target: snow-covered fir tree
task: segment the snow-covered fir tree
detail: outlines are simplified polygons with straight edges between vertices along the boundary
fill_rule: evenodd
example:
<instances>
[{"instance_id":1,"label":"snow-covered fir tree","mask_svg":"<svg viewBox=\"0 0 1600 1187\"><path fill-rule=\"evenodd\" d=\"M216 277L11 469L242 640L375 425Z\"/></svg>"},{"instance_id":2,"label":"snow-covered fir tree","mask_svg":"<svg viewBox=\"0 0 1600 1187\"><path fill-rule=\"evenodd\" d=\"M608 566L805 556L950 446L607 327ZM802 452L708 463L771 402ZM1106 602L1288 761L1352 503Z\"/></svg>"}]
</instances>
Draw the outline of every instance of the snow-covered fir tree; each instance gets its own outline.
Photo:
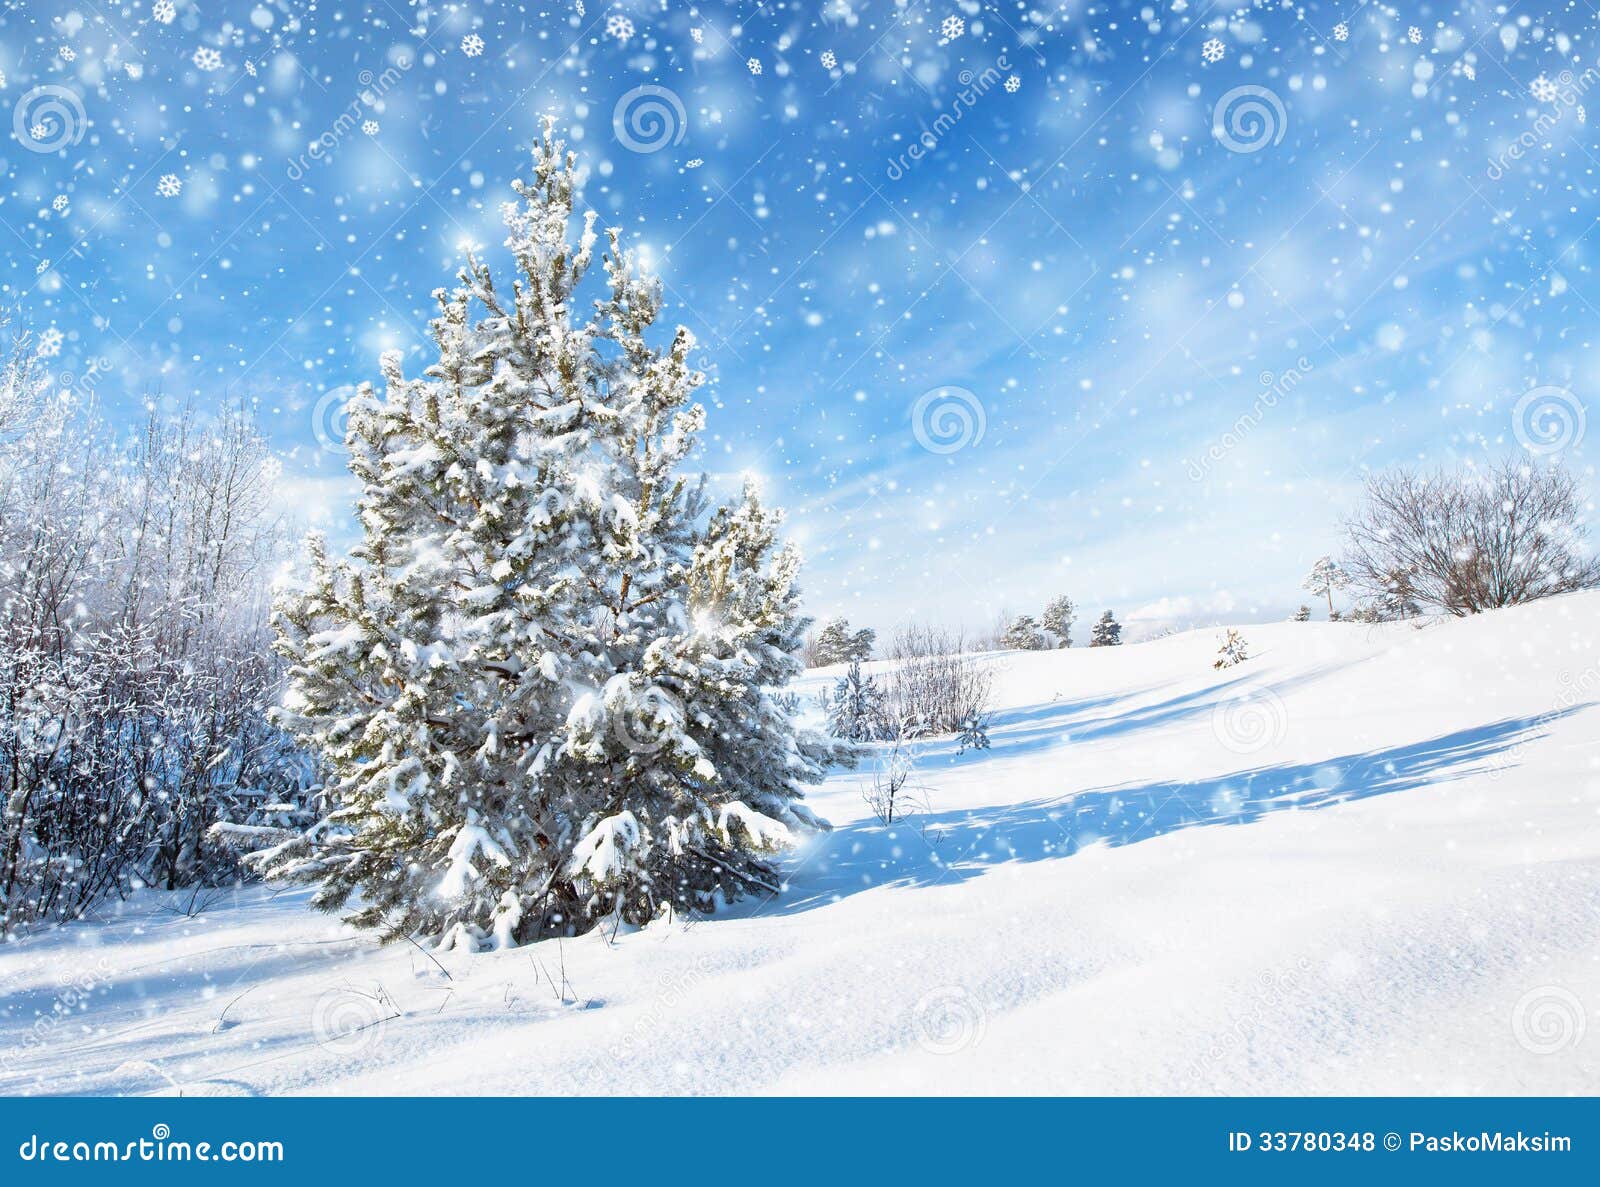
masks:
<instances>
[{"instance_id":1,"label":"snow-covered fir tree","mask_svg":"<svg viewBox=\"0 0 1600 1187\"><path fill-rule=\"evenodd\" d=\"M816 666L825 666L841 663L849 663L869 659L876 641L875 632L868 628L853 630L845 617L835 617L827 622L818 632L811 643L811 662Z\"/></svg>"},{"instance_id":2,"label":"snow-covered fir tree","mask_svg":"<svg viewBox=\"0 0 1600 1187\"><path fill-rule=\"evenodd\" d=\"M1314 565L1303 582L1303 588L1312 593L1327 597L1330 621L1334 620L1335 613L1332 600L1332 591L1346 589L1350 583L1350 578L1344 569L1329 556L1323 556Z\"/></svg>"},{"instance_id":3,"label":"snow-covered fir tree","mask_svg":"<svg viewBox=\"0 0 1600 1187\"><path fill-rule=\"evenodd\" d=\"M1076 614L1076 607L1070 598L1064 595L1054 599L1046 605L1040 620L1040 625L1054 637L1056 647L1068 649L1071 645L1071 630Z\"/></svg>"},{"instance_id":4,"label":"snow-covered fir tree","mask_svg":"<svg viewBox=\"0 0 1600 1187\"><path fill-rule=\"evenodd\" d=\"M517 275L507 290L471 252L453 290L436 290L435 362L407 377L395 353L382 358L383 398L366 385L350 408L350 468L360 480L360 542L342 559L313 539L309 581L278 605L279 649L292 665L281 721L322 758L334 812L310 838L267 852L258 863L270 873L320 881L315 904L334 911L355 899L351 921L395 936L437 936L440 947L502 946L586 929L604 918L643 924L665 909L704 910L747 893L778 890L772 855L817 821L799 797L846 748L794 725L780 694L799 670L798 555L778 542L779 518L749 486L731 503L714 507L705 480L680 473L703 425L691 334L681 327L663 349L645 339L661 308L659 283L640 274L612 230L592 313L580 315L580 289L595 256L594 212L572 238L578 169L546 120L531 176L503 211Z\"/></svg>"},{"instance_id":5,"label":"snow-covered fir tree","mask_svg":"<svg viewBox=\"0 0 1600 1187\"><path fill-rule=\"evenodd\" d=\"M1112 611L1107 609L1092 629L1090 647L1120 645L1122 625L1117 622Z\"/></svg>"},{"instance_id":6,"label":"snow-covered fir tree","mask_svg":"<svg viewBox=\"0 0 1600 1187\"><path fill-rule=\"evenodd\" d=\"M1245 662L1249 657L1246 642L1240 633L1235 629L1229 628L1219 647L1218 655L1213 665L1214 669L1224 669Z\"/></svg>"},{"instance_id":7,"label":"snow-covered fir tree","mask_svg":"<svg viewBox=\"0 0 1600 1187\"><path fill-rule=\"evenodd\" d=\"M873 677L863 674L860 660L854 660L836 684L828 709L829 731L832 735L858 744L886 739L893 732L889 723L884 692Z\"/></svg>"},{"instance_id":8,"label":"snow-covered fir tree","mask_svg":"<svg viewBox=\"0 0 1600 1187\"><path fill-rule=\"evenodd\" d=\"M1311 612L1309 605L1302 604L1297 610L1293 616L1291 621L1300 622L1305 622L1310 620Z\"/></svg>"},{"instance_id":9,"label":"snow-covered fir tree","mask_svg":"<svg viewBox=\"0 0 1600 1187\"><path fill-rule=\"evenodd\" d=\"M1013 619L1001 637L1000 643L1003 648L1030 650L1041 650L1047 648L1048 642L1035 619L1031 615L1022 614Z\"/></svg>"}]
</instances>

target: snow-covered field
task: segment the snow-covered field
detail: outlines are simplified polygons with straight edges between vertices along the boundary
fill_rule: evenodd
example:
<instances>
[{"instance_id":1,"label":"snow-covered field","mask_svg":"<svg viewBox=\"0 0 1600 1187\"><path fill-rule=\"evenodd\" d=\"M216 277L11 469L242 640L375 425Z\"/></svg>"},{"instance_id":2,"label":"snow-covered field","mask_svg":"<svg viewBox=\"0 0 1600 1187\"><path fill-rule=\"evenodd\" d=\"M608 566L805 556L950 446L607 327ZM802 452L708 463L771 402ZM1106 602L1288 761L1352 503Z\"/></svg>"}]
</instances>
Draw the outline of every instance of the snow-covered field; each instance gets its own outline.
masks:
<instances>
[{"instance_id":1,"label":"snow-covered field","mask_svg":"<svg viewBox=\"0 0 1600 1187\"><path fill-rule=\"evenodd\" d=\"M409 945L384 947L305 907L304 892L244 891L208 905L152 895L0 953L0 1092L226 1094L333 1093L1595 1093L1600 1087L1600 592L1424 627L1287 623L1245 630L1254 658L1234 670L1211 671L1219 632L1204 630L1121 648L1001 654L992 751L957 755L948 741L924 745L918 760L926 811L887 829L861 801L865 772L837 774L812 800L837 828L793 857L786 894L719 918L440 961Z\"/></svg>"}]
</instances>

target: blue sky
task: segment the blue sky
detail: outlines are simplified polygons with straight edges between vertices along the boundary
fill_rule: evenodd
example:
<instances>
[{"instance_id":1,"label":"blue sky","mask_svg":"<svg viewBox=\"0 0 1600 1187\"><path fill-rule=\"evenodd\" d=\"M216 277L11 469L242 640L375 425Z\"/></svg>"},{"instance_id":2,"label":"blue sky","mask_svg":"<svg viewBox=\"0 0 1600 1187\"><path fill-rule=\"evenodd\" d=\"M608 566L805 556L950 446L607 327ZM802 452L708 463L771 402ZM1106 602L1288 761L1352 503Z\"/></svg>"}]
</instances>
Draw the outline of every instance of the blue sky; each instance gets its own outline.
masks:
<instances>
[{"instance_id":1,"label":"blue sky","mask_svg":"<svg viewBox=\"0 0 1600 1187\"><path fill-rule=\"evenodd\" d=\"M464 241L499 249L499 214L544 111L556 114L590 174L586 200L628 234L665 281L670 318L694 329L711 381L704 467L719 474L760 473L806 552L809 608L884 627L909 614L977 627L1066 591L1092 613L1112 606L1141 632L1176 623L1282 618L1300 602L1299 577L1336 539L1367 466L1444 464L1544 447L1541 401L1569 419L1553 456L1588 474L1580 424L1596 382L1596 124L1587 119L1596 18L1586 5L1160 4L921 2L506 4L191 2L117 4L42 0L9 6L0 21L7 184L0 205L6 304L36 330L60 333L59 370L114 417L135 417L143 403L254 401L283 458L290 507L338 530L350 493L335 440L339 400L392 348L423 365L431 289L450 283ZM666 123L627 122L639 102L658 105Z\"/></svg>"}]
</instances>

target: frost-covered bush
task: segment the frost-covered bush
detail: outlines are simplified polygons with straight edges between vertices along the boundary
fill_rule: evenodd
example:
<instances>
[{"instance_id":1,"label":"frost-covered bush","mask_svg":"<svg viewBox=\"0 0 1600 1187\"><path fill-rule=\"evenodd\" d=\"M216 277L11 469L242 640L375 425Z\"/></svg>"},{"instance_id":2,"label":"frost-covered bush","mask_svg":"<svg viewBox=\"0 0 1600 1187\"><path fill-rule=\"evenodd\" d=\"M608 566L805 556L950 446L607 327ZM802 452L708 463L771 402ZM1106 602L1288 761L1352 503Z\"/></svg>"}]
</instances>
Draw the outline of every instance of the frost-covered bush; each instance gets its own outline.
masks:
<instances>
[{"instance_id":1,"label":"frost-covered bush","mask_svg":"<svg viewBox=\"0 0 1600 1187\"><path fill-rule=\"evenodd\" d=\"M938 628L907 625L897 631L891 643L886 702L890 721L921 734L945 734L959 731L966 722L985 715L992 699L993 670L967 652L964 639L959 633Z\"/></svg>"},{"instance_id":2,"label":"frost-covered bush","mask_svg":"<svg viewBox=\"0 0 1600 1187\"><path fill-rule=\"evenodd\" d=\"M799 800L843 747L794 725L783 690L799 672L798 554L778 542L779 519L749 486L731 502L715 504L704 479L682 472L704 422L686 328L659 347L646 338L662 307L659 284L640 275L612 230L591 313L580 313L597 242L592 211L573 230L577 167L548 124L533 154L533 176L504 211L515 278L503 287L484 260L470 253L456 289L436 291L435 360L416 376L385 355L381 396L365 385L352 407L348 440L363 538L344 558L313 539L309 580L282 600L276 615L280 651L293 665L282 720L324 762L332 811L315 831L255 858L268 873L320 881L315 903L334 911L354 900L354 923L470 948L585 930L604 918L646 923L666 907L693 911L778 885L773 856L816 819Z\"/></svg>"},{"instance_id":3,"label":"frost-covered bush","mask_svg":"<svg viewBox=\"0 0 1600 1187\"><path fill-rule=\"evenodd\" d=\"M281 676L265 630L267 591L280 537L268 503L276 468L248 416L151 418L137 438L124 443L52 382L39 359L21 339L0 368L0 788L0 932L76 917L103 897L147 884L170 888L237 877L235 855L209 840L212 824L259 817L262 805L304 802L304 759L264 717Z\"/></svg>"}]
</instances>

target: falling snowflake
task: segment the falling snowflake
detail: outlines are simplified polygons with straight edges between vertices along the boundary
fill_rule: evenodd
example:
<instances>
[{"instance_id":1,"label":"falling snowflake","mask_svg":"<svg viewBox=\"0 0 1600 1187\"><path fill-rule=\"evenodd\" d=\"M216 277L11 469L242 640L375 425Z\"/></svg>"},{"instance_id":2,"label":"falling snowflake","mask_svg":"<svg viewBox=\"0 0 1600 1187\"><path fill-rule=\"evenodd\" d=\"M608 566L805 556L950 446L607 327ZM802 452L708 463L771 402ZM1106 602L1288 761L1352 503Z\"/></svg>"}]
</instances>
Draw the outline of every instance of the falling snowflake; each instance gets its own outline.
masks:
<instances>
[{"instance_id":1,"label":"falling snowflake","mask_svg":"<svg viewBox=\"0 0 1600 1187\"><path fill-rule=\"evenodd\" d=\"M833 69L837 63L837 59L832 50L822 52L819 59L822 66L827 69Z\"/></svg>"},{"instance_id":2,"label":"falling snowflake","mask_svg":"<svg viewBox=\"0 0 1600 1187\"><path fill-rule=\"evenodd\" d=\"M219 69L223 65L220 53L213 48L202 46L195 51L192 57L193 64L202 71L209 72Z\"/></svg>"},{"instance_id":3,"label":"falling snowflake","mask_svg":"<svg viewBox=\"0 0 1600 1187\"><path fill-rule=\"evenodd\" d=\"M173 198L179 195L182 189L182 182L176 175L170 173L161 176L158 181L157 192L162 198Z\"/></svg>"},{"instance_id":4,"label":"falling snowflake","mask_svg":"<svg viewBox=\"0 0 1600 1187\"><path fill-rule=\"evenodd\" d=\"M1542 75L1533 80L1529 88L1533 98L1538 102L1543 103L1553 102L1557 98L1558 90L1557 85L1546 77Z\"/></svg>"},{"instance_id":5,"label":"falling snowflake","mask_svg":"<svg viewBox=\"0 0 1600 1187\"><path fill-rule=\"evenodd\" d=\"M42 141L49 137L51 133L49 127L43 123L35 123L29 130L31 138L36 141Z\"/></svg>"},{"instance_id":6,"label":"falling snowflake","mask_svg":"<svg viewBox=\"0 0 1600 1187\"><path fill-rule=\"evenodd\" d=\"M1201 49L1201 55L1204 62L1209 64L1220 61L1225 56L1225 45L1220 39L1212 38L1204 42Z\"/></svg>"},{"instance_id":7,"label":"falling snowflake","mask_svg":"<svg viewBox=\"0 0 1600 1187\"><path fill-rule=\"evenodd\" d=\"M40 275L49 270L50 264L50 260L47 258L40 261L36 268L36 275Z\"/></svg>"},{"instance_id":8,"label":"falling snowflake","mask_svg":"<svg viewBox=\"0 0 1600 1187\"><path fill-rule=\"evenodd\" d=\"M1336 41L1342 42L1348 39L1349 33L1348 25L1341 21L1333 27L1333 36Z\"/></svg>"},{"instance_id":9,"label":"falling snowflake","mask_svg":"<svg viewBox=\"0 0 1600 1187\"><path fill-rule=\"evenodd\" d=\"M1003 84L1005 90L1009 93L1015 93L1020 89L1021 83L1020 77L1014 74L1008 77Z\"/></svg>"},{"instance_id":10,"label":"falling snowflake","mask_svg":"<svg viewBox=\"0 0 1600 1187\"><path fill-rule=\"evenodd\" d=\"M965 24L962 18L953 15L945 17L941 24L940 29L943 37L948 40L953 40L962 36L965 30Z\"/></svg>"},{"instance_id":11,"label":"falling snowflake","mask_svg":"<svg viewBox=\"0 0 1600 1187\"><path fill-rule=\"evenodd\" d=\"M1475 80L1476 75L1475 66L1469 63L1463 66L1463 74L1470 80Z\"/></svg>"},{"instance_id":12,"label":"falling snowflake","mask_svg":"<svg viewBox=\"0 0 1600 1187\"><path fill-rule=\"evenodd\" d=\"M762 72L762 65L759 59L752 57L747 60L746 64L751 74L759 76Z\"/></svg>"},{"instance_id":13,"label":"falling snowflake","mask_svg":"<svg viewBox=\"0 0 1600 1187\"><path fill-rule=\"evenodd\" d=\"M486 45L481 36L474 33L463 37L460 43L460 49L468 58L476 58L482 54Z\"/></svg>"},{"instance_id":14,"label":"falling snowflake","mask_svg":"<svg viewBox=\"0 0 1600 1187\"><path fill-rule=\"evenodd\" d=\"M1422 34L1421 29L1415 26L1411 26L1408 30L1407 35L1408 40L1413 44L1419 44L1422 39Z\"/></svg>"},{"instance_id":15,"label":"falling snowflake","mask_svg":"<svg viewBox=\"0 0 1600 1187\"><path fill-rule=\"evenodd\" d=\"M136 81L142 78L143 74L143 68L141 64L132 62L124 64L124 70L128 78Z\"/></svg>"},{"instance_id":16,"label":"falling snowflake","mask_svg":"<svg viewBox=\"0 0 1600 1187\"><path fill-rule=\"evenodd\" d=\"M244 68L249 76L254 77L257 75L257 68L254 62L246 60Z\"/></svg>"},{"instance_id":17,"label":"falling snowflake","mask_svg":"<svg viewBox=\"0 0 1600 1187\"><path fill-rule=\"evenodd\" d=\"M698 45L703 43L704 35L703 29L699 27L695 27L690 30L692 40Z\"/></svg>"},{"instance_id":18,"label":"falling snowflake","mask_svg":"<svg viewBox=\"0 0 1600 1187\"><path fill-rule=\"evenodd\" d=\"M0 88L4 88L6 84L6 77L3 70L0 70Z\"/></svg>"},{"instance_id":19,"label":"falling snowflake","mask_svg":"<svg viewBox=\"0 0 1600 1187\"><path fill-rule=\"evenodd\" d=\"M582 17L586 15L586 7L583 0L575 0L575 11L577 16Z\"/></svg>"},{"instance_id":20,"label":"falling snowflake","mask_svg":"<svg viewBox=\"0 0 1600 1187\"><path fill-rule=\"evenodd\" d=\"M703 159L699 158L694 158L685 163L685 169L692 169L697 168L703 165Z\"/></svg>"},{"instance_id":21,"label":"falling snowflake","mask_svg":"<svg viewBox=\"0 0 1600 1187\"><path fill-rule=\"evenodd\" d=\"M619 13L612 13L606 20L605 31L607 35L621 42L625 42L634 36L635 30L633 22L626 15Z\"/></svg>"},{"instance_id":22,"label":"falling snowflake","mask_svg":"<svg viewBox=\"0 0 1600 1187\"><path fill-rule=\"evenodd\" d=\"M157 0L152 9L152 15L155 20L163 24L169 24L175 19L176 9L173 0Z\"/></svg>"},{"instance_id":23,"label":"falling snowflake","mask_svg":"<svg viewBox=\"0 0 1600 1187\"><path fill-rule=\"evenodd\" d=\"M1586 123L1586 108L1582 105L1578 105L1576 109L1576 113L1579 124L1582 124Z\"/></svg>"},{"instance_id":24,"label":"falling snowflake","mask_svg":"<svg viewBox=\"0 0 1600 1187\"><path fill-rule=\"evenodd\" d=\"M62 60L70 62L76 59L76 53L70 46L61 46L58 52Z\"/></svg>"},{"instance_id":25,"label":"falling snowflake","mask_svg":"<svg viewBox=\"0 0 1600 1187\"><path fill-rule=\"evenodd\" d=\"M369 136L376 136L380 129L379 122L372 120L367 120L362 123L361 128L362 132Z\"/></svg>"},{"instance_id":26,"label":"falling snowflake","mask_svg":"<svg viewBox=\"0 0 1600 1187\"><path fill-rule=\"evenodd\" d=\"M55 196L52 202L52 208L58 212L63 211L67 208L69 201L68 197L64 194Z\"/></svg>"},{"instance_id":27,"label":"falling snowflake","mask_svg":"<svg viewBox=\"0 0 1600 1187\"><path fill-rule=\"evenodd\" d=\"M37 344L37 353L45 357L55 357L59 355L63 341L63 333L57 328L53 326L41 332Z\"/></svg>"}]
</instances>

